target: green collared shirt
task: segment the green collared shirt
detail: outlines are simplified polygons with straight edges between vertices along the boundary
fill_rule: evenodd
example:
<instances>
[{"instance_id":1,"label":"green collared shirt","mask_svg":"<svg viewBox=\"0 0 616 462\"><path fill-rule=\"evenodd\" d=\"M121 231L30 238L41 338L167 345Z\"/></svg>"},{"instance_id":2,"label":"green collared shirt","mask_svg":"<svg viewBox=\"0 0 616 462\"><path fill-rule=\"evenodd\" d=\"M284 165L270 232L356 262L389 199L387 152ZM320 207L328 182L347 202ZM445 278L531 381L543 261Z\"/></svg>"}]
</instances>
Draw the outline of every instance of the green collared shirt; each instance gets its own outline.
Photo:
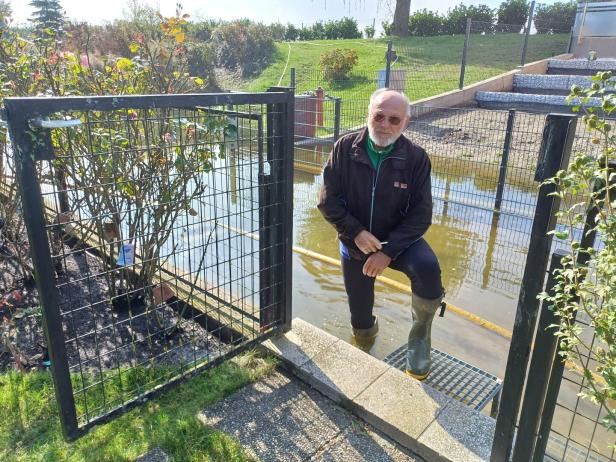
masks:
<instances>
[{"instance_id":1,"label":"green collared shirt","mask_svg":"<svg viewBox=\"0 0 616 462\"><path fill-rule=\"evenodd\" d=\"M376 147L370 137L368 135L366 144L367 146L367 151L372 164L375 169L377 169L379 163L387 157L392 152L394 147L395 142L381 150L377 150Z\"/></svg>"}]
</instances>

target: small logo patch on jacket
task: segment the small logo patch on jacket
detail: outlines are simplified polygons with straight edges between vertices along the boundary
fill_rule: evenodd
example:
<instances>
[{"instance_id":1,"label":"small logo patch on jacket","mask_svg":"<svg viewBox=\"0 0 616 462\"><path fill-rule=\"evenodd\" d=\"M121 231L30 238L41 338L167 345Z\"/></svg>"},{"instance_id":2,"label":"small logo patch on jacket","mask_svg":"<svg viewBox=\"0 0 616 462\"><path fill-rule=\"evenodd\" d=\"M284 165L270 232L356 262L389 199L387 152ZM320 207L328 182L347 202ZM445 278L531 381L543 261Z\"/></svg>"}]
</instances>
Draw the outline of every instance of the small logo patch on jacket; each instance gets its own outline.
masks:
<instances>
[{"instance_id":1,"label":"small logo patch on jacket","mask_svg":"<svg viewBox=\"0 0 616 462\"><path fill-rule=\"evenodd\" d=\"M408 186L407 183L404 183L396 181L394 183L394 187L397 188L403 189L407 189Z\"/></svg>"}]
</instances>

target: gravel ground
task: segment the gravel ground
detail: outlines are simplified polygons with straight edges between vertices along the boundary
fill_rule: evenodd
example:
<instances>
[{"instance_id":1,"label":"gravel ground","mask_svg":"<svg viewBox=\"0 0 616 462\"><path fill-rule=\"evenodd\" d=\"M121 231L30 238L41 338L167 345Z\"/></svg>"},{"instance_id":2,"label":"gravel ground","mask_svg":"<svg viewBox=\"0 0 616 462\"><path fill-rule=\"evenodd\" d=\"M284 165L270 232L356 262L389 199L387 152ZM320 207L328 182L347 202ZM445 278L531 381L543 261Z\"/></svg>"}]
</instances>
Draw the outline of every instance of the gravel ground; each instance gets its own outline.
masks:
<instances>
[{"instance_id":1,"label":"gravel ground","mask_svg":"<svg viewBox=\"0 0 616 462\"><path fill-rule=\"evenodd\" d=\"M426 149L432 157L438 157L444 159L460 159L482 163L498 164L502 155L507 131L508 111L498 111L473 108L452 108L436 111L426 115L414 117L405 135ZM509 160L509 166L519 168L534 170L541 145L546 114L517 112L514 119ZM596 147L589 144L590 136L581 121L578 121L575 140L573 146L573 152L596 152Z\"/></svg>"}]
</instances>

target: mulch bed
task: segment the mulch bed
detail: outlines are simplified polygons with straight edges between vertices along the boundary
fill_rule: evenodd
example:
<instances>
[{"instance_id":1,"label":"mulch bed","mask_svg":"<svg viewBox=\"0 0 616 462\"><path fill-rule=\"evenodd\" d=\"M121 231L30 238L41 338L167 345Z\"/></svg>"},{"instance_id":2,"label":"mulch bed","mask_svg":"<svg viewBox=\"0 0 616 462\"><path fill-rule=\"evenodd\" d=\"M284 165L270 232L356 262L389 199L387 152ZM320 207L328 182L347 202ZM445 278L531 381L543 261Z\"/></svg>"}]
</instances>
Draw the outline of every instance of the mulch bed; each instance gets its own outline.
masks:
<instances>
[{"instance_id":1,"label":"mulch bed","mask_svg":"<svg viewBox=\"0 0 616 462\"><path fill-rule=\"evenodd\" d=\"M109 284L105 278L103 261L88 252L61 244L63 257L56 270L56 284L69 365L73 371L101 371L119 367L190 364L208 356L214 357L229 348L194 320L183 318L165 302L147 310L140 300L132 301L130 310L126 304L112 303ZM0 228L0 317L2 321L0 333L0 372L12 368L24 370L45 369L49 366L38 291L31 275L32 264L28 256L28 242L26 237L8 239L11 230ZM26 256L23 260L28 276L22 271L18 252Z\"/></svg>"}]
</instances>

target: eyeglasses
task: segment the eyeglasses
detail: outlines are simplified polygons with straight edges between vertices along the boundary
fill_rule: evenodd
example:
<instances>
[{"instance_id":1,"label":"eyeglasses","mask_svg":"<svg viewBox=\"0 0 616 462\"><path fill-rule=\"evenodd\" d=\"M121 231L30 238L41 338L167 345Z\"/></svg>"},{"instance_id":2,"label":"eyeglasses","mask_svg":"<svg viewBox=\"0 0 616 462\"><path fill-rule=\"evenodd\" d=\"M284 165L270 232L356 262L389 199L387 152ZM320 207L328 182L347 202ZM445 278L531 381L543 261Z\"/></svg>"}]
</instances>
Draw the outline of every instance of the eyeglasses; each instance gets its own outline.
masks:
<instances>
[{"instance_id":1,"label":"eyeglasses","mask_svg":"<svg viewBox=\"0 0 616 462\"><path fill-rule=\"evenodd\" d=\"M384 121L387 118L389 122L392 126L399 126L403 119L397 116L391 116L387 117L383 114L381 113L377 113L372 117L375 122L380 123Z\"/></svg>"}]
</instances>

